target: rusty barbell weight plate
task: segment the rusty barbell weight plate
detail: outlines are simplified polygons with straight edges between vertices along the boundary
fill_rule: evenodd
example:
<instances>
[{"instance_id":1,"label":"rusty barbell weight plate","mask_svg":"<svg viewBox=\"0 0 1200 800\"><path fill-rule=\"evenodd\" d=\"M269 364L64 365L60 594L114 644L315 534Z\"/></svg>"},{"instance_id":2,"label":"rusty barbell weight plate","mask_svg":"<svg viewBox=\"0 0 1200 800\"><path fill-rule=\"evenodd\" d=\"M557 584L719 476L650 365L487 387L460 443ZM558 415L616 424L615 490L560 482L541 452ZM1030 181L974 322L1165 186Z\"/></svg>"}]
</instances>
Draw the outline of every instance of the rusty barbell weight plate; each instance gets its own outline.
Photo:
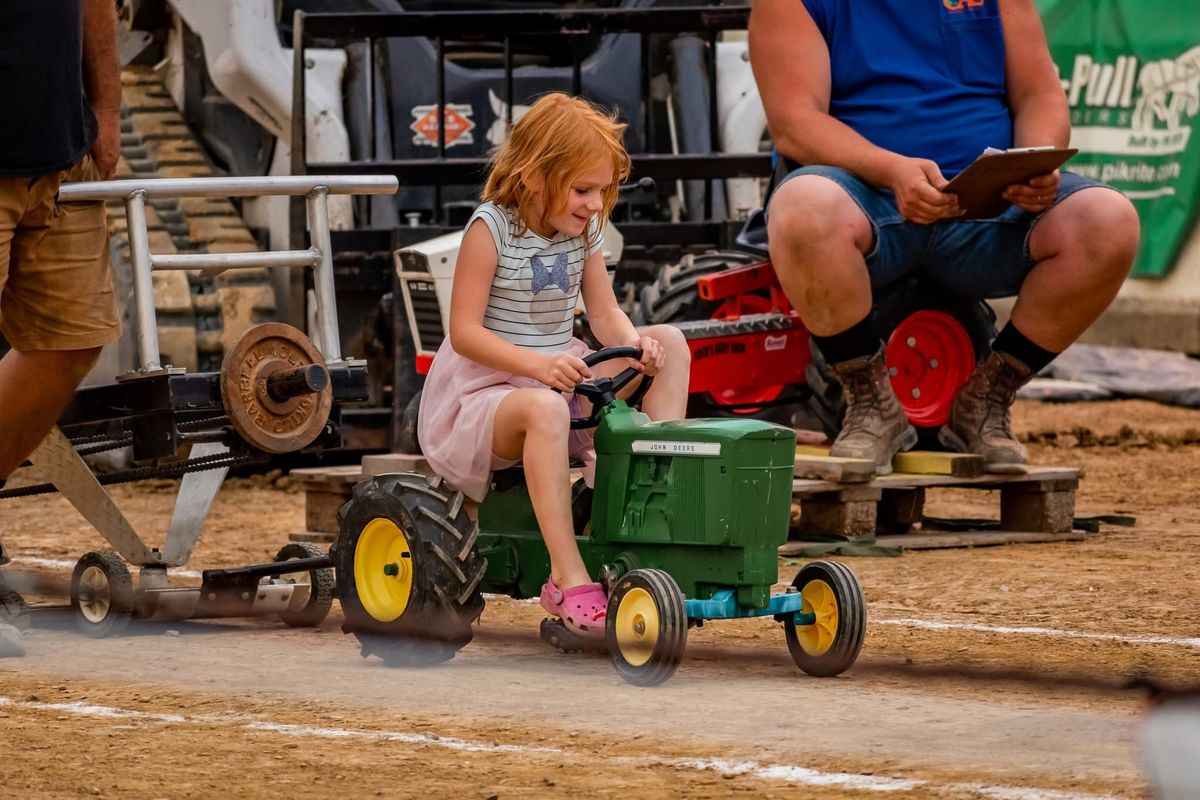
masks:
<instances>
[{"instance_id":1,"label":"rusty barbell weight plate","mask_svg":"<svg viewBox=\"0 0 1200 800\"><path fill-rule=\"evenodd\" d=\"M235 430L250 444L268 453L286 453L302 449L312 443L326 426L332 407L332 390L321 353L300 330L282 323L264 323L252 327L242 334L227 352L221 369L220 384L225 409ZM271 393L270 378L275 375L277 383L282 376L313 365L320 365L320 371L312 371L323 377L320 391L304 392L281 400Z\"/></svg>"}]
</instances>

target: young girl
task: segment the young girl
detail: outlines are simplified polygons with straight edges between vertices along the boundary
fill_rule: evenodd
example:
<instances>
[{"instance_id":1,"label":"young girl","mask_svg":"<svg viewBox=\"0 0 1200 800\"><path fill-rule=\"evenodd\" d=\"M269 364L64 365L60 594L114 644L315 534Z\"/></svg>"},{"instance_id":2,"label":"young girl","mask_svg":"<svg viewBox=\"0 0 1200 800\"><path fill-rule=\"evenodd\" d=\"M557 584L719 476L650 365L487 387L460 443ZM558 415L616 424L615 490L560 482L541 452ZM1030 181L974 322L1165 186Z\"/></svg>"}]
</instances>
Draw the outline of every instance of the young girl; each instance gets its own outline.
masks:
<instances>
[{"instance_id":1,"label":"young girl","mask_svg":"<svg viewBox=\"0 0 1200 800\"><path fill-rule=\"evenodd\" d=\"M592 582L575 543L570 505L569 462L571 456L582 458L589 481L595 460L590 431L570 431L569 418L583 414L573 389L579 382L616 373L628 365L622 360L609 361L590 371L582 359L592 351L572 335L574 310L581 289L593 333L604 346L635 345L644 352L638 369L656 378L642 405L646 414L657 421L684 417L691 355L679 329L665 325L636 329L618 305L601 254L602 227L617 200L618 183L629 175L630 161L621 143L625 126L581 99L554 92L540 98L514 126L494 157L481 204L468 223L455 267L449 333L435 357L421 397L418 436L431 467L470 498L480 501L488 489L490 472L523 462L530 498L550 556L551 574L541 593L541 605L579 635L602 638L607 600L602 585Z\"/></svg>"}]
</instances>

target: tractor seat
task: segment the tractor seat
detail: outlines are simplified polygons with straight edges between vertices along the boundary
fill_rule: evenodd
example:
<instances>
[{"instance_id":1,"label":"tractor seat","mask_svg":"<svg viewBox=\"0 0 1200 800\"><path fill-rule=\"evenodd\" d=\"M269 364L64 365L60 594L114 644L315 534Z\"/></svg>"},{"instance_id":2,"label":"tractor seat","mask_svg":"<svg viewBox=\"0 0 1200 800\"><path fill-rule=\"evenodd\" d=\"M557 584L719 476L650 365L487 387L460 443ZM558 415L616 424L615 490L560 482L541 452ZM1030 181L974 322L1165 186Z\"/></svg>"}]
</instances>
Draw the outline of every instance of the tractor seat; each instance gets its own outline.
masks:
<instances>
[{"instance_id":1,"label":"tractor seat","mask_svg":"<svg viewBox=\"0 0 1200 800\"><path fill-rule=\"evenodd\" d=\"M507 491L518 485L523 485L526 481L524 475L523 464L519 463L515 465L491 472L491 489L497 491ZM569 470L581 470L584 466L582 462L573 458L569 464Z\"/></svg>"},{"instance_id":2,"label":"tractor seat","mask_svg":"<svg viewBox=\"0 0 1200 800\"><path fill-rule=\"evenodd\" d=\"M583 478L578 478L571 487L571 507L574 531L578 537L586 535L587 524L590 520L593 489L587 486ZM522 464L518 464L492 473L490 490L503 492L525 483L524 473ZM570 463L571 469L581 469L583 465L575 460Z\"/></svg>"}]
</instances>

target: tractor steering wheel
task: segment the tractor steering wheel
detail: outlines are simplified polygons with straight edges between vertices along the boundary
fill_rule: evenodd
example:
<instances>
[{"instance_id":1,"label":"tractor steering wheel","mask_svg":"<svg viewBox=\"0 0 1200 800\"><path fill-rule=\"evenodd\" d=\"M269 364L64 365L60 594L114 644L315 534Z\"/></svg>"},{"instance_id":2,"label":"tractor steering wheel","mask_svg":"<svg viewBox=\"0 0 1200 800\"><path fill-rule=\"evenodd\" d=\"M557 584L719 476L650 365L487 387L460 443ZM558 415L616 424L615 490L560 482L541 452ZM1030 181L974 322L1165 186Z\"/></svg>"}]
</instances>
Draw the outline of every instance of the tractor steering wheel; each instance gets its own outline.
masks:
<instances>
[{"instance_id":1,"label":"tractor steering wheel","mask_svg":"<svg viewBox=\"0 0 1200 800\"><path fill-rule=\"evenodd\" d=\"M633 380L641 374L644 378L640 385L626 401L631 407L639 403L653 382L653 377L645 374L634 367L629 367L613 377L598 378L591 381L577 384L574 391L592 404L591 412L587 417L572 418L570 424L571 429L584 429L597 426L599 422L599 415L602 409L617 398L617 394ZM619 346L603 349L595 352L582 359L589 367L618 358L641 359L642 349L632 346Z\"/></svg>"}]
</instances>

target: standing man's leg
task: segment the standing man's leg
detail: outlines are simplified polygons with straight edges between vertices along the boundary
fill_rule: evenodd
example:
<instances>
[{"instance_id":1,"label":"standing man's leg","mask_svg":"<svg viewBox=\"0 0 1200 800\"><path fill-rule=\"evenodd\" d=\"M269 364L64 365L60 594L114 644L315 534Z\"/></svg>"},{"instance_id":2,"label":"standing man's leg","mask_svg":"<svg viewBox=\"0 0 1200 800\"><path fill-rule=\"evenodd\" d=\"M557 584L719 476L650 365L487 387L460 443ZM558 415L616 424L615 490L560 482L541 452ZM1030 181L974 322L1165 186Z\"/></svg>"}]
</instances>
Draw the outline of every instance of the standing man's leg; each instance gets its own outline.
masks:
<instances>
[{"instance_id":1,"label":"standing man's leg","mask_svg":"<svg viewBox=\"0 0 1200 800\"><path fill-rule=\"evenodd\" d=\"M1009 322L994 340L990 357L977 369L956 397L949 421L941 433L942 441L956 449L983 455L991 472L1022 472L1029 456L1011 431L1010 409L1018 389L1082 334L1110 304L1128 274L1138 247L1140 221L1128 199L1105 187L1080 188L1040 215L1028 236L1029 257L1036 263L1021 285Z\"/></svg>"},{"instance_id":2,"label":"standing man's leg","mask_svg":"<svg viewBox=\"0 0 1200 800\"><path fill-rule=\"evenodd\" d=\"M830 451L832 456L871 459L880 473L890 472L892 458L899 450L911 448L917 441L916 431L910 424L892 388L879 337L871 321L872 292L866 257L874 247L875 232L864 211L843 186L819 174L801 174L786 181L771 197L768 224L770 255L783 289L844 388L847 406L842 428Z\"/></svg>"},{"instance_id":3,"label":"standing man's leg","mask_svg":"<svg viewBox=\"0 0 1200 800\"><path fill-rule=\"evenodd\" d=\"M0 328L13 348L0 361L0 486L36 447L54 424L105 344L118 340L121 331L109 271L107 227L104 205L100 202L58 203L59 174L32 179L0 180ZM18 631L0 623L0 657L24 654ZM72 180L99 179L99 174L88 156L64 175Z\"/></svg>"}]
</instances>

